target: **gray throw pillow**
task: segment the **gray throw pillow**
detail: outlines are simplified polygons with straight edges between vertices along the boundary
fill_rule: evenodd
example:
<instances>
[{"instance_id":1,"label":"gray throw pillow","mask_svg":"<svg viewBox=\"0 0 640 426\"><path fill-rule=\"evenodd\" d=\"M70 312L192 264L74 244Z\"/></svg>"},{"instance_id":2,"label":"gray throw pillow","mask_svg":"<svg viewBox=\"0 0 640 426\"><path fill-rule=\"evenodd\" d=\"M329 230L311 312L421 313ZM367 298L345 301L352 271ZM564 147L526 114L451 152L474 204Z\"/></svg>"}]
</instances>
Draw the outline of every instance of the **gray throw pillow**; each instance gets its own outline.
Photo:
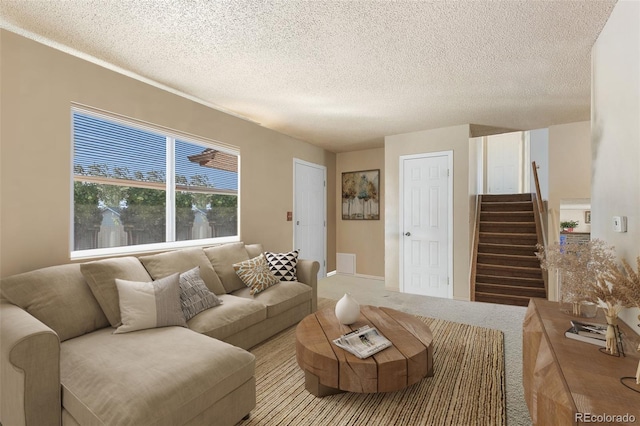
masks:
<instances>
[{"instance_id":1,"label":"gray throw pillow","mask_svg":"<svg viewBox=\"0 0 640 426\"><path fill-rule=\"evenodd\" d=\"M187 321L199 313L208 309L222 304L222 300L209 290L200 275L199 266L192 269L181 274L179 282L180 288L180 301L183 314Z\"/></svg>"}]
</instances>

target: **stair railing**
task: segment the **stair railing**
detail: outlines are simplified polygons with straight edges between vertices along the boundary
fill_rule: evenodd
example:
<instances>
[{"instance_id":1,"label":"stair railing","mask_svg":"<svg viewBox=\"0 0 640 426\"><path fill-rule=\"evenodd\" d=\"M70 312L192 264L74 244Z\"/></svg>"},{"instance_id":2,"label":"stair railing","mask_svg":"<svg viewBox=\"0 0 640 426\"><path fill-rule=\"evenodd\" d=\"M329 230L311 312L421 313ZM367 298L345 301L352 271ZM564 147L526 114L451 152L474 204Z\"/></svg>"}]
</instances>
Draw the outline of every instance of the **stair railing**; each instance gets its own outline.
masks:
<instances>
[{"instance_id":1,"label":"stair railing","mask_svg":"<svg viewBox=\"0 0 640 426\"><path fill-rule=\"evenodd\" d=\"M534 216L536 224L536 230L538 243L547 248L547 240L546 236L547 232L546 227L547 223L546 216L546 211L541 192L537 170L537 166L535 161L532 161L532 167L536 191L533 195L535 199L535 205L538 208L534 208L535 212ZM543 278L545 289L545 293L547 294L547 298L549 297L548 282L548 272L543 269Z\"/></svg>"},{"instance_id":2,"label":"stair railing","mask_svg":"<svg viewBox=\"0 0 640 426\"><path fill-rule=\"evenodd\" d=\"M475 291L476 277L477 261L478 251L479 237L480 221L481 213L482 195L477 195L476 198L475 228L473 236L472 247L473 247L471 259L470 278L470 300L475 302Z\"/></svg>"},{"instance_id":3,"label":"stair railing","mask_svg":"<svg viewBox=\"0 0 640 426\"><path fill-rule=\"evenodd\" d=\"M537 166L535 161L532 161L532 167L536 191L536 197L537 215L539 219L542 230L541 241L544 247L547 247L547 242L545 225L547 224L546 215L546 211L544 203L541 192L537 170Z\"/></svg>"}]
</instances>

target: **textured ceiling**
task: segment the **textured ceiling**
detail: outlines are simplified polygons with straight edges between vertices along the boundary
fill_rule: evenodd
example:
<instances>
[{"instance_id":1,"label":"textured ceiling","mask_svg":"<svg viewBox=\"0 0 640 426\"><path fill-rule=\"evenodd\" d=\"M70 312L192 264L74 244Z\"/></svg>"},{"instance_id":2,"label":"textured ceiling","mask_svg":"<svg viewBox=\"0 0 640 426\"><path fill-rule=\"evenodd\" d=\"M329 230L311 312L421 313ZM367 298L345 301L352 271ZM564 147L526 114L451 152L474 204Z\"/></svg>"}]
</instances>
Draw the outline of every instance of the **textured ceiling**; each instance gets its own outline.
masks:
<instances>
[{"instance_id":1,"label":"textured ceiling","mask_svg":"<svg viewBox=\"0 0 640 426\"><path fill-rule=\"evenodd\" d=\"M530 129L590 119L590 50L615 4L615 0L549 1L295 1L115 0L21 1L1 0L0 5L1 27L96 59L195 98L208 105L248 118L267 127L337 152L382 146L383 136L465 123L513 129Z\"/></svg>"}]
</instances>

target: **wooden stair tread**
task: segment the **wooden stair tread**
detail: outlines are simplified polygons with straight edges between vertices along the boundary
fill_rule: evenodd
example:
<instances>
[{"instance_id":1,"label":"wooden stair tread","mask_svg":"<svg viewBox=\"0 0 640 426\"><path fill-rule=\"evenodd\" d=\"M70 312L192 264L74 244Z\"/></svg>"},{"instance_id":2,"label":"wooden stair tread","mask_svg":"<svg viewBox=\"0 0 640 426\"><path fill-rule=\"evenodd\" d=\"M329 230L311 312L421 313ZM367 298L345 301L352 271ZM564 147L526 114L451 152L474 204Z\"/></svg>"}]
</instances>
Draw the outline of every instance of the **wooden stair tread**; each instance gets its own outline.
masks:
<instances>
[{"instance_id":1,"label":"wooden stair tread","mask_svg":"<svg viewBox=\"0 0 640 426\"><path fill-rule=\"evenodd\" d=\"M541 269L539 268L515 266L506 266L490 264L485 264L477 263L477 275L495 275L507 278L516 277L523 277L541 279L543 278Z\"/></svg>"},{"instance_id":2,"label":"wooden stair tread","mask_svg":"<svg viewBox=\"0 0 640 426\"><path fill-rule=\"evenodd\" d=\"M483 293L498 294L508 296L546 297L545 291L544 287L533 287L515 286L497 285L482 283L478 283L476 289L476 293Z\"/></svg>"},{"instance_id":3,"label":"wooden stair tread","mask_svg":"<svg viewBox=\"0 0 640 426\"><path fill-rule=\"evenodd\" d=\"M483 221L481 220L480 224L485 224L506 225L531 225L531 224L535 225L535 221L531 221L511 222L491 221Z\"/></svg>"},{"instance_id":4,"label":"wooden stair tread","mask_svg":"<svg viewBox=\"0 0 640 426\"><path fill-rule=\"evenodd\" d=\"M488 232L492 232L501 234L508 233L528 233L535 234L535 222L506 222L484 221L480 221L480 232L483 233ZM491 227L491 230L486 229Z\"/></svg>"},{"instance_id":5,"label":"wooden stair tread","mask_svg":"<svg viewBox=\"0 0 640 426\"><path fill-rule=\"evenodd\" d=\"M480 266L487 266L487 267L503 269L507 270L511 269L522 270L531 270L535 271L542 270L538 267L539 268L533 267L516 266L506 265L501 265L489 264L478 262L477 265Z\"/></svg>"},{"instance_id":6,"label":"wooden stair tread","mask_svg":"<svg viewBox=\"0 0 640 426\"><path fill-rule=\"evenodd\" d=\"M536 245L524 244L504 244L485 242L479 242L479 245L486 246L504 247L523 248L529 248L537 250Z\"/></svg>"},{"instance_id":7,"label":"wooden stair tread","mask_svg":"<svg viewBox=\"0 0 640 426\"><path fill-rule=\"evenodd\" d=\"M507 279L512 279L510 280L519 281L525 283L539 283L544 285L544 281L540 278L520 277L511 277L499 276L483 274L477 274L476 279L480 279L487 281L494 281L498 280L499 281Z\"/></svg>"},{"instance_id":8,"label":"wooden stair tread","mask_svg":"<svg viewBox=\"0 0 640 426\"><path fill-rule=\"evenodd\" d=\"M506 237L504 236L519 237L525 236L529 237L534 236L538 237L537 236L536 234L528 233L502 233L488 232L480 232L480 237L485 236L497 236Z\"/></svg>"},{"instance_id":9,"label":"wooden stair tread","mask_svg":"<svg viewBox=\"0 0 640 426\"><path fill-rule=\"evenodd\" d=\"M534 259L538 260L535 254L529 255L517 255L513 254L497 253L480 253L478 254L487 257L491 256L508 259L518 259L527 260Z\"/></svg>"},{"instance_id":10,"label":"wooden stair tread","mask_svg":"<svg viewBox=\"0 0 640 426\"><path fill-rule=\"evenodd\" d=\"M494 200L498 201L513 200L532 200L532 193L518 193L516 194L482 194L483 200Z\"/></svg>"},{"instance_id":11,"label":"wooden stair tread","mask_svg":"<svg viewBox=\"0 0 640 426\"><path fill-rule=\"evenodd\" d=\"M481 213L487 212L504 211L502 212L519 211L525 211L529 212L533 211L534 207L532 201L525 201L503 202L489 202L482 200L480 208Z\"/></svg>"},{"instance_id":12,"label":"wooden stair tread","mask_svg":"<svg viewBox=\"0 0 640 426\"><path fill-rule=\"evenodd\" d=\"M540 290L540 287L520 286L505 285L501 284L485 283L480 283L484 286L498 287L506 289L525 289L536 290Z\"/></svg>"},{"instance_id":13,"label":"wooden stair tread","mask_svg":"<svg viewBox=\"0 0 640 426\"><path fill-rule=\"evenodd\" d=\"M536 256L535 254L538 250L535 245L527 245L505 244L492 243L482 242L478 242L478 255L483 254L506 254L526 256Z\"/></svg>"},{"instance_id":14,"label":"wooden stair tread","mask_svg":"<svg viewBox=\"0 0 640 426\"><path fill-rule=\"evenodd\" d=\"M507 216L511 215L518 216L529 216L534 212L532 211L522 211L518 210L513 212L505 211L488 211L482 212L483 215L490 216Z\"/></svg>"},{"instance_id":15,"label":"wooden stair tread","mask_svg":"<svg viewBox=\"0 0 640 426\"><path fill-rule=\"evenodd\" d=\"M493 233L489 235L485 235L481 237L481 241L493 243L506 245L526 242L529 243L537 243L537 236L533 234L507 234L509 233L501 234L498 233L494 234Z\"/></svg>"},{"instance_id":16,"label":"wooden stair tread","mask_svg":"<svg viewBox=\"0 0 640 426\"><path fill-rule=\"evenodd\" d=\"M476 261L477 265L481 264L490 265L520 267L524 267L538 269L540 268L540 262L534 254L524 255L514 255L497 253L478 253Z\"/></svg>"},{"instance_id":17,"label":"wooden stair tread","mask_svg":"<svg viewBox=\"0 0 640 426\"><path fill-rule=\"evenodd\" d=\"M520 211L482 211L480 215L480 222L493 221L502 223L507 222L515 222L524 221L531 222L535 223L534 212L531 210L524 210Z\"/></svg>"},{"instance_id":18,"label":"wooden stair tread","mask_svg":"<svg viewBox=\"0 0 640 426\"><path fill-rule=\"evenodd\" d=\"M483 198L482 203L482 204L491 205L501 204L502 205L524 205L533 204L533 201L529 200L511 201L488 201L484 199Z\"/></svg>"},{"instance_id":19,"label":"wooden stair tread","mask_svg":"<svg viewBox=\"0 0 640 426\"><path fill-rule=\"evenodd\" d=\"M527 300L527 301L531 298L528 296L524 296L505 294L499 294L480 292L476 292L476 296L482 296L498 298L503 299L510 299L508 298Z\"/></svg>"},{"instance_id":20,"label":"wooden stair tread","mask_svg":"<svg viewBox=\"0 0 640 426\"><path fill-rule=\"evenodd\" d=\"M498 294L486 293L482 293L476 292L476 301L478 302L503 304L521 306L526 307L529 303L530 297L526 296L513 296L509 295L507 296Z\"/></svg>"}]
</instances>

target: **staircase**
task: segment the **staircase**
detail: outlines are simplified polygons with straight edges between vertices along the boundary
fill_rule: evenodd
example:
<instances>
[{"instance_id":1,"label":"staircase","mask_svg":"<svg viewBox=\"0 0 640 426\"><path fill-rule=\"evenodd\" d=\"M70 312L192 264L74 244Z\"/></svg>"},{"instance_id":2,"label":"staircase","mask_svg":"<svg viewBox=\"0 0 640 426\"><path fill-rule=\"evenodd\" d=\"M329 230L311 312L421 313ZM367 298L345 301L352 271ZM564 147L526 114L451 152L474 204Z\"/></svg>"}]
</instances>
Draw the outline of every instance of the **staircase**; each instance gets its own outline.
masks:
<instances>
[{"instance_id":1,"label":"staircase","mask_svg":"<svg viewBox=\"0 0 640 426\"><path fill-rule=\"evenodd\" d=\"M507 195L480 195L480 208L476 234L477 252L475 267L475 278L472 273L472 300L485 302L523 306L527 306L531 297L547 297L543 271L535 254L540 234L539 226L534 208L536 200L534 194L511 194Z\"/></svg>"}]
</instances>

